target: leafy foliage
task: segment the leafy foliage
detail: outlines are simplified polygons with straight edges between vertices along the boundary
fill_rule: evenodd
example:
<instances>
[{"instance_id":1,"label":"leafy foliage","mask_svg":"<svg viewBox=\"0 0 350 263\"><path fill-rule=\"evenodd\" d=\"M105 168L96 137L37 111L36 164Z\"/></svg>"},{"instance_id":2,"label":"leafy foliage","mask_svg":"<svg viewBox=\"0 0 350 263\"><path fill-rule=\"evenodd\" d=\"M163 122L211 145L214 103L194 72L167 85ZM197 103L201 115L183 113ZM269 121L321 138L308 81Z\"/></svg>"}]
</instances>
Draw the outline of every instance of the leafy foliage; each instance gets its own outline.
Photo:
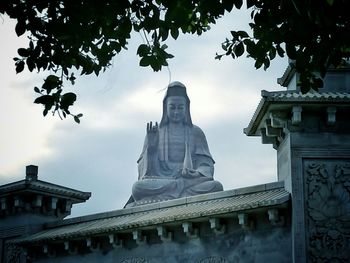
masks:
<instances>
[{"instance_id":1,"label":"leafy foliage","mask_svg":"<svg viewBox=\"0 0 350 263\"><path fill-rule=\"evenodd\" d=\"M166 51L168 47L164 42L169 38L177 39L180 33L200 35L210 29L210 25L214 23L227 12L231 12L235 8L240 9L243 5L243 0L101 0L83 0L79 1L65 0L2 0L0 4L0 14L7 14L12 18L18 20L15 29L18 36L27 34L29 38L28 47L18 48L18 57L14 58L16 72L20 74L26 67L30 71L49 71L50 73L40 89L35 87L35 91L41 95L34 102L44 105L44 116L50 111L64 117L71 114L77 123L82 114L72 115L69 110L76 99L75 93L61 94L66 81L74 84L75 80L74 72L78 72L82 75L98 74L108 67L112 58L126 48L132 31L139 32L145 36L145 43L140 44L136 54L140 57L140 66L149 66L155 71L161 70L173 56ZM276 55L283 57L286 53L290 59L294 60L296 69L300 74L301 91L307 92L311 88L317 89L322 86L322 79L328 66L339 67L345 58L349 58L350 50L349 4L349 0L246 0L247 7L251 9L251 19L252 37L244 31L231 31L231 36L221 45L225 53L215 56L219 59L223 56L241 57L244 53L255 60L255 67L267 69Z\"/></svg>"},{"instance_id":2,"label":"leafy foliage","mask_svg":"<svg viewBox=\"0 0 350 263\"><path fill-rule=\"evenodd\" d=\"M249 24L253 32L252 37L243 31L231 31L232 38L226 40L222 45L225 53L216 56L219 60L224 55L231 55L233 58L241 56L244 52L244 47L248 56L254 59L256 68L262 67L266 70L270 65L270 61L274 59L277 55L281 57L287 54L288 58L293 61L292 65L295 67L296 71L300 73L299 84L301 91L305 93L312 89L316 90L323 86L323 79L329 67L339 67L343 65L350 56L350 17L348 11L350 7L350 1L344 0L247 0L247 7L251 9L251 15L252 23Z\"/></svg>"}]
</instances>

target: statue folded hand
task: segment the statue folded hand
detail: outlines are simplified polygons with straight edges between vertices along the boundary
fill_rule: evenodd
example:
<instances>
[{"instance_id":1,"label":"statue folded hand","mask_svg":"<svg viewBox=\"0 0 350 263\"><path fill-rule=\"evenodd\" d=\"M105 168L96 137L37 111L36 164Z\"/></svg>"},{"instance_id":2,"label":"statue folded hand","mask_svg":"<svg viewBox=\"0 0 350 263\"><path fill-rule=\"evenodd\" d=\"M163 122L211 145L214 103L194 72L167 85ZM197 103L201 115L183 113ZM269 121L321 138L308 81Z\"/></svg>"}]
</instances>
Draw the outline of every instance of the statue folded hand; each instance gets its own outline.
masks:
<instances>
[{"instance_id":1,"label":"statue folded hand","mask_svg":"<svg viewBox=\"0 0 350 263\"><path fill-rule=\"evenodd\" d=\"M185 177L189 178L194 177L198 177L202 175L196 170L187 168L183 168L182 171L182 176Z\"/></svg>"}]
</instances>

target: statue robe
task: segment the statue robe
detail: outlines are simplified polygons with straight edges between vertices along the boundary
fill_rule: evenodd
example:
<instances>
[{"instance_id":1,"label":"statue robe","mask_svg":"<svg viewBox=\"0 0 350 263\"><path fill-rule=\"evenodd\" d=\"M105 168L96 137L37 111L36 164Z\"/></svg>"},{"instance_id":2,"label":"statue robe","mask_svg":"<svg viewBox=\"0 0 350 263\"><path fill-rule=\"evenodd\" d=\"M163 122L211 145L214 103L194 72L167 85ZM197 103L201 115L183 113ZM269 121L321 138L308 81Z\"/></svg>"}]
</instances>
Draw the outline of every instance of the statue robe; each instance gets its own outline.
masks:
<instances>
[{"instance_id":1,"label":"statue robe","mask_svg":"<svg viewBox=\"0 0 350 263\"><path fill-rule=\"evenodd\" d=\"M157 134L157 146L154 150L150 148L146 137L143 149L138 162L139 180L133 185L132 198L136 201L142 200L149 201L157 201L171 199L222 190L222 186L218 181L213 181L214 165L214 161L209 151L208 145L204 134L199 127L194 125L191 127L185 125L184 142L184 156L182 162L173 162L169 160L170 140L168 126L160 127ZM186 177L182 176L182 172L183 168L193 169L199 172L201 176L193 177Z\"/></svg>"}]
</instances>

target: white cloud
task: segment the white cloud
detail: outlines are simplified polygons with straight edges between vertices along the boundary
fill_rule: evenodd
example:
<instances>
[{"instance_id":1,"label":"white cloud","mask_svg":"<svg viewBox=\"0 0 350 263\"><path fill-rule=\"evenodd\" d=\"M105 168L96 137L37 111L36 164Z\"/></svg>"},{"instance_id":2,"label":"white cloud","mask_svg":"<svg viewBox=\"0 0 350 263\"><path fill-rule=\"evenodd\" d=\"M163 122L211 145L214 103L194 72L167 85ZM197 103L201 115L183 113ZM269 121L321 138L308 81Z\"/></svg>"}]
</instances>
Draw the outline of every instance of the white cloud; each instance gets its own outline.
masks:
<instances>
[{"instance_id":1,"label":"white cloud","mask_svg":"<svg viewBox=\"0 0 350 263\"><path fill-rule=\"evenodd\" d=\"M1 76L2 94L0 97L0 129L1 133L0 140L0 177L10 177L24 170L23 166L32 160L40 156L50 156L53 150L47 147L47 142L56 122L55 120L43 119L41 114L42 108L33 104L34 96L33 88L41 79L40 75L33 75L26 71L17 75L15 72L13 57L17 56L17 50L20 46L28 44L26 37L17 38L14 29L15 23L5 17L0 27L0 33L3 37L1 44L0 55L1 59L0 68Z\"/></svg>"},{"instance_id":2,"label":"white cloud","mask_svg":"<svg viewBox=\"0 0 350 263\"><path fill-rule=\"evenodd\" d=\"M115 101L112 105L108 105L108 108L104 107L92 108L85 108L84 111L88 112L90 120L88 120L89 126L95 129L116 129L129 129L136 126L140 121L146 122L158 117L159 110L161 107L161 101L162 93L148 84L139 86L140 87L122 95L118 98Z\"/></svg>"}]
</instances>

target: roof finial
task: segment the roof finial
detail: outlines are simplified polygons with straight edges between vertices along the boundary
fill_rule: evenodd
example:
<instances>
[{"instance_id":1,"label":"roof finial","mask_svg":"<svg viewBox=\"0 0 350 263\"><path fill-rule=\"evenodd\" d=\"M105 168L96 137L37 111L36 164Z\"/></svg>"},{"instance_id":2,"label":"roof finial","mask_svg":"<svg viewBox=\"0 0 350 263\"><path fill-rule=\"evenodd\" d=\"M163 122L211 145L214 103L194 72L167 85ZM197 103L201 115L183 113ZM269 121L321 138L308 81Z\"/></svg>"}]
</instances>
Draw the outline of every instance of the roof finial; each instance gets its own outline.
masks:
<instances>
[{"instance_id":1,"label":"roof finial","mask_svg":"<svg viewBox=\"0 0 350 263\"><path fill-rule=\"evenodd\" d=\"M38 178L38 166L33 165L30 165L26 166L26 180L32 181L36 181Z\"/></svg>"}]
</instances>

